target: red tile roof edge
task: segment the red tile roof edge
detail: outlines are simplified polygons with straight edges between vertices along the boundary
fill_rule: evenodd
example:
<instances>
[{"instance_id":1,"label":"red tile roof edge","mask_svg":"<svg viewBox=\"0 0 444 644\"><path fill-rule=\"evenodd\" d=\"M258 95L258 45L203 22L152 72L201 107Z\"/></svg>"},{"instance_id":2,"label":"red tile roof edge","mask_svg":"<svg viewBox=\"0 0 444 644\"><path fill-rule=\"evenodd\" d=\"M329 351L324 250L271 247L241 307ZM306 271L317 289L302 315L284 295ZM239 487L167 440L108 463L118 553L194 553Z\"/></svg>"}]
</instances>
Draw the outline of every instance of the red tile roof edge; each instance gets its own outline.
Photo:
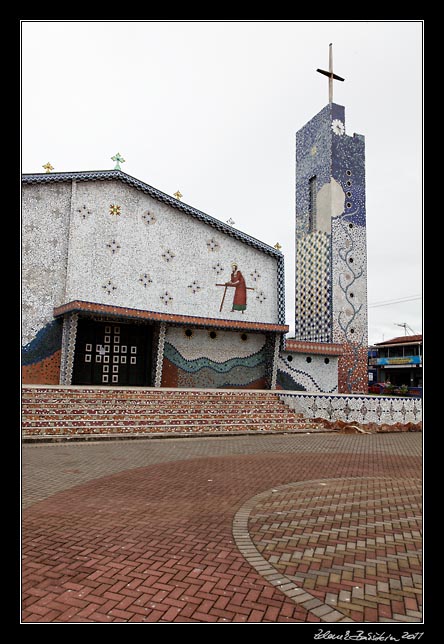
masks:
<instances>
[{"instance_id":1,"label":"red tile roof edge","mask_svg":"<svg viewBox=\"0 0 444 644\"><path fill-rule=\"evenodd\" d=\"M403 343L422 342L422 334L418 334L416 335L406 336L402 336L396 337L392 339L383 341L382 342L374 343L375 346L378 346L390 344L399 344Z\"/></svg>"},{"instance_id":2,"label":"red tile roof edge","mask_svg":"<svg viewBox=\"0 0 444 644\"><path fill-rule=\"evenodd\" d=\"M287 339L285 342L285 351L292 353L309 353L322 355L326 354L331 355L342 355L343 351L343 345L335 343L325 343Z\"/></svg>"},{"instance_id":3,"label":"red tile roof edge","mask_svg":"<svg viewBox=\"0 0 444 644\"><path fill-rule=\"evenodd\" d=\"M286 333L289 329L288 325L284 325L233 320L189 316L156 312L83 301L76 300L54 308L53 312L54 318L68 313L79 312L87 312L97 314L114 315L131 319L144 319L153 321L168 322L182 324L187 324L191 326L198 326L260 331L272 331L282 333Z\"/></svg>"}]
</instances>

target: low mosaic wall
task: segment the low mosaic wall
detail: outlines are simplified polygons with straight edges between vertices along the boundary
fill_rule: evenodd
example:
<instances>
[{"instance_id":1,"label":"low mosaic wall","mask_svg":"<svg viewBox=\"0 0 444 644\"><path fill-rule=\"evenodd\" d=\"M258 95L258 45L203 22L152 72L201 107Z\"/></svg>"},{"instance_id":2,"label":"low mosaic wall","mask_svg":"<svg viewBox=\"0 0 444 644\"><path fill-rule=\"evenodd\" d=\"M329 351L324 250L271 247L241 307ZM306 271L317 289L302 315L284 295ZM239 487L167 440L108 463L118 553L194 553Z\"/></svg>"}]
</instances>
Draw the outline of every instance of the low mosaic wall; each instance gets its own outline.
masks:
<instances>
[{"instance_id":1,"label":"low mosaic wall","mask_svg":"<svg viewBox=\"0 0 444 644\"><path fill-rule=\"evenodd\" d=\"M299 413L303 413L306 418L321 418L331 421L341 420L349 422L385 424L406 423L417 423L422 421L422 400L418 398L370 396L353 394L348 395L342 394L333 395L323 394L315 394L298 392L292 393L279 394L280 399L292 409Z\"/></svg>"}]
</instances>

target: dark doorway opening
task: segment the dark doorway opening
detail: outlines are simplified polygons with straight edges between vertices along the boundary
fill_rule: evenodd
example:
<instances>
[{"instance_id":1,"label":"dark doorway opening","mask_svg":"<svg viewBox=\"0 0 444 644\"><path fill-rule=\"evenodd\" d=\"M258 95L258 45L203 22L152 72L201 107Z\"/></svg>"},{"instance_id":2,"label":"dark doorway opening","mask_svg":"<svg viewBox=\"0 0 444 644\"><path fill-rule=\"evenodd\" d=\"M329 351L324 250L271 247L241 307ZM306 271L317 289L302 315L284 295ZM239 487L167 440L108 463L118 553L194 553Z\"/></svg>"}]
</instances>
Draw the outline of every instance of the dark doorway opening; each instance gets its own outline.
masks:
<instances>
[{"instance_id":1,"label":"dark doorway opening","mask_svg":"<svg viewBox=\"0 0 444 644\"><path fill-rule=\"evenodd\" d=\"M152 327L147 325L128 324L119 322L100 322L85 318L79 318L78 322L72 383L112 386L151 386L151 368Z\"/></svg>"}]
</instances>

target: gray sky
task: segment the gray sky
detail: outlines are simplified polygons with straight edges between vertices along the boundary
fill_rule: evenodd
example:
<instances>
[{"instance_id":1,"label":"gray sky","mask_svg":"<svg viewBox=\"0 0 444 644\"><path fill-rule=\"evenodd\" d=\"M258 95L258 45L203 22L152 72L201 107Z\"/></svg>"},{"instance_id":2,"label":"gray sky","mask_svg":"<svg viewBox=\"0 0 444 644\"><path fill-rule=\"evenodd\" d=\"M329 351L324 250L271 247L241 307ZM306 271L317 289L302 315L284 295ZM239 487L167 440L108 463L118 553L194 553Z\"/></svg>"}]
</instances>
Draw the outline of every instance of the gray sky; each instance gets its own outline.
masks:
<instances>
[{"instance_id":1,"label":"gray sky","mask_svg":"<svg viewBox=\"0 0 444 644\"><path fill-rule=\"evenodd\" d=\"M334 86L334 102L345 106L346 134L365 134L366 156L369 336L370 344L405 333L396 323L407 323L415 332L422 333L422 177L422 22L288 22L90 22L22 22L22 169L24 173L43 172L42 165L50 161L56 172L113 169L111 157L119 151L126 160L121 170L171 195L180 188L184 202L224 221L232 218L239 229L271 245L280 242L286 261L286 322L294 334L294 289L295 133L328 103L328 80L314 70L328 67L328 43L334 43L334 71L347 80Z\"/></svg>"}]
</instances>

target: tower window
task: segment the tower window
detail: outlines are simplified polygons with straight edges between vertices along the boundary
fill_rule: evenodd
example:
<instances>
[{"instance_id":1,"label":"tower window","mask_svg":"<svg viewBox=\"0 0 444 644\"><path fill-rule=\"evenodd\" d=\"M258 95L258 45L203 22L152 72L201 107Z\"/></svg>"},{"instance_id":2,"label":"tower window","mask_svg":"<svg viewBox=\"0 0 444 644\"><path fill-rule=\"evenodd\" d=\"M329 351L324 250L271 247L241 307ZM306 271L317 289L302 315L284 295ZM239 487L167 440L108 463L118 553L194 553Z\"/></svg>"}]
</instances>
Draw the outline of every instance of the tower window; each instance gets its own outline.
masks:
<instances>
[{"instance_id":1,"label":"tower window","mask_svg":"<svg viewBox=\"0 0 444 644\"><path fill-rule=\"evenodd\" d=\"M352 172L350 170L346 170L346 172L347 176L351 176Z\"/></svg>"},{"instance_id":2,"label":"tower window","mask_svg":"<svg viewBox=\"0 0 444 644\"><path fill-rule=\"evenodd\" d=\"M317 188L317 177L313 176L309 181L309 219L308 232L313 232L316 228L316 224L317 206L316 202Z\"/></svg>"}]
</instances>

